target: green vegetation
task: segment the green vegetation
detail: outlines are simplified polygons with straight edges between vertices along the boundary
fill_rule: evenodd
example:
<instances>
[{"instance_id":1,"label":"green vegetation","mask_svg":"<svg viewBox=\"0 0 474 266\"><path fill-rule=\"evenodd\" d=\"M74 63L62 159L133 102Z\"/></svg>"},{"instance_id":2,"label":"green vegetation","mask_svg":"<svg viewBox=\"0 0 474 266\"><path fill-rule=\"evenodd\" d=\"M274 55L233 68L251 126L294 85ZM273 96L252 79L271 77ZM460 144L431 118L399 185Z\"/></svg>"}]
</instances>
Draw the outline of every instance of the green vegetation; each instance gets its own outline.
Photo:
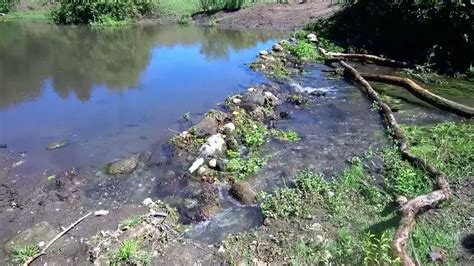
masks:
<instances>
[{"instance_id":1,"label":"green vegetation","mask_svg":"<svg viewBox=\"0 0 474 266\"><path fill-rule=\"evenodd\" d=\"M145 1L135 0L133 1L84 1L60 1L55 5L51 11L51 16L53 21L58 24L83 24L112 26L128 24L132 20L140 16L150 15L155 7L153 1Z\"/></svg>"},{"instance_id":2,"label":"green vegetation","mask_svg":"<svg viewBox=\"0 0 474 266\"><path fill-rule=\"evenodd\" d=\"M351 166L332 178L331 182L326 181L324 176L307 171L298 174L290 187L280 189L271 194L262 193L259 199L265 216L274 220L265 230L231 237L226 240L225 245L233 245L228 254L232 260L244 259L241 254L250 254L250 261L254 255L259 257L248 243L256 240L262 246L268 246L263 253L272 255L260 255L259 261L282 263L289 262L297 265L326 263L337 264L392 265L400 262L392 253L390 243L400 218L393 203L395 196L399 194L410 197L433 190L433 185L423 170L405 163L395 146L368 153L362 158L353 158ZM427 159L446 173L450 179L455 195L438 209L419 216L408 243L407 247L412 256L423 265L433 263L429 255L432 251L439 250L445 255L444 263L455 264L459 255L459 239L473 223L469 218L474 206L469 199L469 187L463 188L472 173L473 127L472 123L456 123L449 122L431 126L403 126L412 146L411 151ZM382 163L382 171L376 174L368 169L377 161ZM278 233L278 240L267 238L275 229ZM280 228L283 222L290 230ZM302 232L294 228L305 228Z\"/></svg>"},{"instance_id":3,"label":"green vegetation","mask_svg":"<svg viewBox=\"0 0 474 266\"><path fill-rule=\"evenodd\" d=\"M190 112L187 112L183 114L182 119L187 122L188 121L192 120L191 119L191 115Z\"/></svg>"},{"instance_id":4,"label":"green vegetation","mask_svg":"<svg viewBox=\"0 0 474 266\"><path fill-rule=\"evenodd\" d=\"M125 219L119 223L119 228L129 228L133 227L137 225L142 221L142 217L138 216L133 216L135 217L130 217L126 219Z\"/></svg>"},{"instance_id":5,"label":"green vegetation","mask_svg":"<svg viewBox=\"0 0 474 266\"><path fill-rule=\"evenodd\" d=\"M294 55L298 57L300 60L309 61L315 61L322 58L321 57L321 56L314 45L306 41L299 41L295 44L284 44L284 48Z\"/></svg>"},{"instance_id":6,"label":"green vegetation","mask_svg":"<svg viewBox=\"0 0 474 266\"><path fill-rule=\"evenodd\" d=\"M441 72L453 73L457 72L465 73L473 63L474 42L471 40L474 35L471 12L472 6L468 1L400 1L382 0L380 1L363 0L359 1L353 1L335 15L323 21L319 21L308 26L307 30L316 31L320 36L339 41L344 46L374 54L383 54L390 58L406 61L411 61L420 64L429 64Z\"/></svg>"},{"instance_id":7,"label":"green vegetation","mask_svg":"<svg viewBox=\"0 0 474 266\"><path fill-rule=\"evenodd\" d=\"M292 141L292 142L299 141L300 139L299 134L292 130L275 130L277 129L269 131L271 132L269 133L275 138L283 140Z\"/></svg>"},{"instance_id":8,"label":"green vegetation","mask_svg":"<svg viewBox=\"0 0 474 266\"><path fill-rule=\"evenodd\" d=\"M35 245L31 245L21 248L12 250L12 259L15 263L22 264L35 255L39 252L39 248Z\"/></svg>"},{"instance_id":9,"label":"green vegetation","mask_svg":"<svg viewBox=\"0 0 474 266\"><path fill-rule=\"evenodd\" d=\"M14 0L4 0L0 1L0 13L7 13L11 11L14 7L16 1Z\"/></svg>"},{"instance_id":10,"label":"green vegetation","mask_svg":"<svg viewBox=\"0 0 474 266\"><path fill-rule=\"evenodd\" d=\"M43 20L47 20L49 19L48 14L48 12L44 10L38 10L34 11L12 11L8 13L7 14L4 19L4 20L8 21L23 20L30 20L34 21Z\"/></svg>"},{"instance_id":11,"label":"green vegetation","mask_svg":"<svg viewBox=\"0 0 474 266\"><path fill-rule=\"evenodd\" d=\"M238 125L239 134L242 136L242 140L243 144L247 146L251 149L255 149L265 144L268 140L268 131L265 125L259 122L256 122L249 119L243 122L242 124Z\"/></svg>"},{"instance_id":12,"label":"green vegetation","mask_svg":"<svg viewBox=\"0 0 474 266\"><path fill-rule=\"evenodd\" d=\"M230 154L234 157L229 160L227 166L227 170L237 174L237 178L244 179L250 175L256 172L263 166L266 164L266 159L262 158L261 159L261 155L255 152L248 154L244 159L234 153Z\"/></svg>"},{"instance_id":13,"label":"green vegetation","mask_svg":"<svg viewBox=\"0 0 474 266\"><path fill-rule=\"evenodd\" d=\"M192 22L192 18L191 15L187 14L182 15L179 19L177 20L178 24L185 25L190 24Z\"/></svg>"},{"instance_id":14,"label":"green vegetation","mask_svg":"<svg viewBox=\"0 0 474 266\"><path fill-rule=\"evenodd\" d=\"M140 245L139 241L131 239L128 239L123 242L121 247L112 255L111 262L114 265L120 265L123 263L130 265L146 265L150 264L151 258L150 254L148 252L140 250L139 244Z\"/></svg>"}]
</instances>

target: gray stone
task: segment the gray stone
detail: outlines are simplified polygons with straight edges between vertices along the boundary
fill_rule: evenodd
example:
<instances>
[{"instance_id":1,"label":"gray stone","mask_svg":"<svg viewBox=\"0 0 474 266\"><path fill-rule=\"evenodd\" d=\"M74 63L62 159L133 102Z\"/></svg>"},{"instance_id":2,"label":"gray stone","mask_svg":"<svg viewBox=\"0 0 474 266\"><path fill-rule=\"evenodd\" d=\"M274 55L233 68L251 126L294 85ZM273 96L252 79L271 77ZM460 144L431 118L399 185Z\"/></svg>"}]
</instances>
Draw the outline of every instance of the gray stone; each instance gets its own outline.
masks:
<instances>
[{"instance_id":1,"label":"gray stone","mask_svg":"<svg viewBox=\"0 0 474 266\"><path fill-rule=\"evenodd\" d=\"M154 204L153 200L151 198L147 198L143 200L142 204L145 206L150 206Z\"/></svg>"},{"instance_id":2,"label":"gray stone","mask_svg":"<svg viewBox=\"0 0 474 266\"><path fill-rule=\"evenodd\" d=\"M127 174L131 173L135 170L138 165L139 161L138 156L132 156L131 158L119 160L111 163L107 165L107 173L111 175L123 174Z\"/></svg>"},{"instance_id":3,"label":"gray stone","mask_svg":"<svg viewBox=\"0 0 474 266\"><path fill-rule=\"evenodd\" d=\"M276 52L280 52L284 51L284 49L282 45L278 44L274 44L272 47L272 50Z\"/></svg>"},{"instance_id":4,"label":"gray stone","mask_svg":"<svg viewBox=\"0 0 474 266\"><path fill-rule=\"evenodd\" d=\"M247 111L252 111L265 104L265 96L262 92L258 91L250 92L248 91L243 94L242 98L242 102L241 106Z\"/></svg>"},{"instance_id":5,"label":"gray stone","mask_svg":"<svg viewBox=\"0 0 474 266\"><path fill-rule=\"evenodd\" d=\"M311 33L312 34L308 34L307 37L309 41L314 42L318 42L317 36L316 35Z\"/></svg>"},{"instance_id":6,"label":"gray stone","mask_svg":"<svg viewBox=\"0 0 474 266\"><path fill-rule=\"evenodd\" d=\"M213 117L206 117L195 126L196 130L195 134L199 137L203 137L213 135L217 133L218 123Z\"/></svg>"},{"instance_id":7,"label":"gray stone","mask_svg":"<svg viewBox=\"0 0 474 266\"><path fill-rule=\"evenodd\" d=\"M94 216L105 216L109 214L109 211L107 210L99 210L94 212Z\"/></svg>"},{"instance_id":8,"label":"gray stone","mask_svg":"<svg viewBox=\"0 0 474 266\"><path fill-rule=\"evenodd\" d=\"M242 181L234 181L231 187L231 192L234 197L244 204L255 204L256 200L257 194L248 182Z\"/></svg>"},{"instance_id":9,"label":"gray stone","mask_svg":"<svg viewBox=\"0 0 474 266\"><path fill-rule=\"evenodd\" d=\"M225 143L224 136L221 134L215 134L208 138L205 144L200 148L200 152L202 156L208 157L216 155L224 151L226 142Z\"/></svg>"},{"instance_id":10,"label":"gray stone","mask_svg":"<svg viewBox=\"0 0 474 266\"><path fill-rule=\"evenodd\" d=\"M260 56L265 56L269 54L269 52L265 50L263 50L259 52Z\"/></svg>"},{"instance_id":11,"label":"gray stone","mask_svg":"<svg viewBox=\"0 0 474 266\"><path fill-rule=\"evenodd\" d=\"M10 253L15 249L23 248L30 245L37 245L41 242L45 241L48 242L61 232L60 230L54 227L47 222L41 222L36 224L30 228L23 231L9 239L5 244L4 247L5 252ZM66 245L65 244L64 239L59 239L50 247L49 251L57 251Z\"/></svg>"},{"instance_id":12,"label":"gray stone","mask_svg":"<svg viewBox=\"0 0 474 266\"><path fill-rule=\"evenodd\" d=\"M217 163L217 159L214 158L212 159L208 162L209 167L213 169L216 167Z\"/></svg>"},{"instance_id":13,"label":"gray stone","mask_svg":"<svg viewBox=\"0 0 474 266\"><path fill-rule=\"evenodd\" d=\"M229 150L236 151L239 149L239 144L235 137L233 136L227 136L226 141L226 145Z\"/></svg>"}]
</instances>

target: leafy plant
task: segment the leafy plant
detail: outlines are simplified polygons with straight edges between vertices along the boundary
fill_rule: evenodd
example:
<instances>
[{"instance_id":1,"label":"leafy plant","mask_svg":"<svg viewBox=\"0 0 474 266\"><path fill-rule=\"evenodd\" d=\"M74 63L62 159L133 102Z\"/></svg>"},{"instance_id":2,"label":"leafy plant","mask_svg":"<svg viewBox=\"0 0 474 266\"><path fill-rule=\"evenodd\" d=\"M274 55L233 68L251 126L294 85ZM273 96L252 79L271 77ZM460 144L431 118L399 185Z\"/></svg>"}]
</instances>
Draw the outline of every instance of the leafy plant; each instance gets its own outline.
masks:
<instances>
[{"instance_id":1,"label":"leafy plant","mask_svg":"<svg viewBox=\"0 0 474 266\"><path fill-rule=\"evenodd\" d=\"M302 200L302 196L296 189L290 188L284 188L276 191L271 195L264 192L259 195L261 200L260 205L265 216L273 218L300 217L304 216L309 213L307 207Z\"/></svg>"},{"instance_id":2,"label":"leafy plant","mask_svg":"<svg viewBox=\"0 0 474 266\"><path fill-rule=\"evenodd\" d=\"M227 165L227 171L234 172L238 174L238 178L243 179L256 172L263 166L266 164L266 159L259 157L261 156L257 153L254 152L250 154L245 158L235 157L230 159Z\"/></svg>"},{"instance_id":3,"label":"leafy plant","mask_svg":"<svg viewBox=\"0 0 474 266\"><path fill-rule=\"evenodd\" d=\"M266 143L268 140L268 135L267 137L268 132L267 128L262 123L256 122L250 120L246 120L239 128L239 132L242 136L243 143L249 147L254 149L259 147Z\"/></svg>"},{"instance_id":4,"label":"leafy plant","mask_svg":"<svg viewBox=\"0 0 474 266\"><path fill-rule=\"evenodd\" d=\"M285 44L285 48L291 53L298 57L300 59L310 61L314 61L320 58L319 52L317 51L315 46L312 44L306 41L299 41L295 44Z\"/></svg>"},{"instance_id":5,"label":"leafy plant","mask_svg":"<svg viewBox=\"0 0 474 266\"><path fill-rule=\"evenodd\" d=\"M119 228L129 228L138 225L141 221L141 217L139 216L133 216L135 217L130 217L126 219L125 219L119 223Z\"/></svg>"},{"instance_id":6,"label":"leafy plant","mask_svg":"<svg viewBox=\"0 0 474 266\"><path fill-rule=\"evenodd\" d=\"M300 140L299 134L292 130L271 130L270 132L273 137L284 140L291 141L295 142Z\"/></svg>"},{"instance_id":7,"label":"leafy plant","mask_svg":"<svg viewBox=\"0 0 474 266\"><path fill-rule=\"evenodd\" d=\"M177 24L185 25L190 24L192 22L192 18L190 14L185 14L183 15L179 18L177 22L179 23Z\"/></svg>"},{"instance_id":8,"label":"leafy plant","mask_svg":"<svg viewBox=\"0 0 474 266\"><path fill-rule=\"evenodd\" d=\"M39 248L35 245L30 245L22 248L14 249L13 248L12 255L12 259L15 263L22 264L35 255L39 252Z\"/></svg>"},{"instance_id":9,"label":"leafy plant","mask_svg":"<svg viewBox=\"0 0 474 266\"><path fill-rule=\"evenodd\" d=\"M390 244L392 239L387 232L384 232L378 237L367 231L363 236L361 240L361 247L363 255L363 261L365 265L392 265L397 264L401 261L398 257L394 257L391 252L391 248Z\"/></svg>"}]
</instances>

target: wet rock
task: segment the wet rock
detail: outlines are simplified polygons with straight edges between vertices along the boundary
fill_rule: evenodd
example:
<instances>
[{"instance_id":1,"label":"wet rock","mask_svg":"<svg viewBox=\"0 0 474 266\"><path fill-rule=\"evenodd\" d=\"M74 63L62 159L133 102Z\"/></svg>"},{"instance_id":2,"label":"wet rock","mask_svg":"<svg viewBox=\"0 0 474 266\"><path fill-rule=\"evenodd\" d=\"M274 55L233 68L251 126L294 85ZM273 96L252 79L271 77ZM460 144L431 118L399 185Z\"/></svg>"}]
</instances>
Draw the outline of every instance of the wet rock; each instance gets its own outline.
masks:
<instances>
[{"instance_id":1,"label":"wet rock","mask_svg":"<svg viewBox=\"0 0 474 266\"><path fill-rule=\"evenodd\" d=\"M113 162L107 165L106 169L108 174L113 175L123 174L127 174L131 173L137 168L139 160L139 156L133 156L130 158L124 159Z\"/></svg>"},{"instance_id":2,"label":"wet rock","mask_svg":"<svg viewBox=\"0 0 474 266\"><path fill-rule=\"evenodd\" d=\"M205 161L204 158L198 158L192 165L189 169L189 171L191 174L195 172L197 169L203 165Z\"/></svg>"},{"instance_id":3,"label":"wet rock","mask_svg":"<svg viewBox=\"0 0 474 266\"><path fill-rule=\"evenodd\" d=\"M265 56L269 54L269 52L265 50L263 50L259 52L260 57L261 56Z\"/></svg>"},{"instance_id":4,"label":"wet rock","mask_svg":"<svg viewBox=\"0 0 474 266\"><path fill-rule=\"evenodd\" d=\"M232 101L234 104L239 105L241 103L241 99L237 98L233 98Z\"/></svg>"},{"instance_id":5,"label":"wet rock","mask_svg":"<svg viewBox=\"0 0 474 266\"><path fill-rule=\"evenodd\" d=\"M235 137L233 136L228 136L226 139L226 145L229 150L236 151L239 149L239 144Z\"/></svg>"},{"instance_id":6,"label":"wet rock","mask_svg":"<svg viewBox=\"0 0 474 266\"><path fill-rule=\"evenodd\" d=\"M206 166L204 165L202 166L198 169L197 174L200 176L208 176L206 175L210 174L210 169Z\"/></svg>"},{"instance_id":7,"label":"wet rock","mask_svg":"<svg viewBox=\"0 0 474 266\"><path fill-rule=\"evenodd\" d=\"M7 144L0 144L0 148L7 148Z\"/></svg>"},{"instance_id":8,"label":"wet rock","mask_svg":"<svg viewBox=\"0 0 474 266\"><path fill-rule=\"evenodd\" d=\"M265 93L264 91L265 99L265 104L266 106L270 106L272 107L276 105L278 101L278 98L272 93L268 91L266 91Z\"/></svg>"},{"instance_id":9,"label":"wet rock","mask_svg":"<svg viewBox=\"0 0 474 266\"><path fill-rule=\"evenodd\" d=\"M290 38L289 39L290 44L291 43L296 42L296 38L292 37Z\"/></svg>"},{"instance_id":10,"label":"wet rock","mask_svg":"<svg viewBox=\"0 0 474 266\"><path fill-rule=\"evenodd\" d=\"M198 137L203 137L213 135L217 133L218 123L215 118L211 117L205 117L203 120L198 123L195 127L196 130L195 135Z\"/></svg>"},{"instance_id":11,"label":"wet rock","mask_svg":"<svg viewBox=\"0 0 474 266\"><path fill-rule=\"evenodd\" d=\"M52 150L61 148L67 145L68 143L68 141L67 141L63 140L65 141L60 141L51 143L47 145L46 149L48 150Z\"/></svg>"},{"instance_id":12,"label":"wet rock","mask_svg":"<svg viewBox=\"0 0 474 266\"><path fill-rule=\"evenodd\" d=\"M7 253L11 253L15 249L23 248L30 245L37 245L41 242L45 241L49 241L61 232L57 229L47 222L41 222L36 224L30 228L25 230L14 236L5 243L4 249ZM50 247L49 251L57 251L66 245L65 244L64 239L59 239Z\"/></svg>"},{"instance_id":13,"label":"wet rock","mask_svg":"<svg viewBox=\"0 0 474 266\"><path fill-rule=\"evenodd\" d=\"M278 44L274 44L272 47L272 50L276 52L280 52L284 51L284 49L282 45Z\"/></svg>"},{"instance_id":14,"label":"wet rock","mask_svg":"<svg viewBox=\"0 0 474 266\"><path fill-rule=\"evenodd\" d=\"M287 40L282 40L278 43L282 46L287 44L290 42Z\"/></svg>"},{"instance_id":15,"label":"wet rock","mask_svg":"<svg viewBox=\"0 0 474 266\"><path fill-rule=\"evenodd\" d=\"M231 192L233 196L244 204L255 204L256 200L257 194L248 182L242 181L234 181L231 187Z\"/></svg>"},{"instance_id":16,"label":"wet rock","mask_svg":"<svg viewBox=\"0 0 474 266\"><path fill-rule=\"evenodd\" d=\"M290 113L286 111L281 111L279 114L280 118L283 119L289 119L290 117Z\"/></svg>"},{"instance_id":17,"label":"wet rock","mask_svg":"<svg viewBox=\"0 0 474 266\"><path fill-rule=\"evenodd\" d=\"M242 99L242 107L247 111L252 111L264 105L265 103L265 96L262 92L258 91L250 92L248 91L243 94L241 101Z\"/></svg>"},{"instance_id":18,"label":"wet rock","mask_svg":"<svg viewBox=\"0 0 474 266\"><path fill-rule=\"evenodd\" d=\"M310 95L318 97L322 97L326 96L326 91L320 90L315 90L311 92L310 91Z\"/></svg>"},{"instance_id":19,"label":"wet rock","mask_svg":"<svg viewBox=\"0 0 474 266\"><path fill-rule=\"evenodd\" d=\"M317 36L316 35L311 33L312 34L308 34L307 37L310 42L318 42Z\"/></svg>"},{"instance_id":20,"label":"wet rock","mask_svg":"<svg viewBox=\"0 0 474 266\"><path fill-rule=\"evenodd\" d=\"M109 211L107 210L99 210L94 212L94 216L105 216L109 214Z\"/></svg>"},{"instance_id":21,"label":"wet rock","mask_svg":"<svg viewBox=\"0 0 474 266\"><path fill-rule=\"evenodd\" d=\"M215 134L208 138L205 144L200 148L200 152L202 156L204 156L208 157L216 155L224 151L226 143L222 134Z\"/></svg>"}]
</instances>

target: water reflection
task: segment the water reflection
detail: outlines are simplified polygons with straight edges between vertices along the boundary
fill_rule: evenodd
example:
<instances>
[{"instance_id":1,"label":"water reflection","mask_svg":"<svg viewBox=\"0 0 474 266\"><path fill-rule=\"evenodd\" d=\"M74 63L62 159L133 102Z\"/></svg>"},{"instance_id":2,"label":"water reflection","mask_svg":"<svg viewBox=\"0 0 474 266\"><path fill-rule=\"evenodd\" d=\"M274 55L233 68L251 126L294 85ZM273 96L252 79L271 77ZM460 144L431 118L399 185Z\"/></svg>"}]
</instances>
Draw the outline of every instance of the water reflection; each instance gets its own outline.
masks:
<instances>
[{"instance_id":1,"label":"water reflection","mask_svg":"<svg viewBox=\"0 0 474 266\"><path fill-rule=\"evenodd\" d=\"M0 79L2 83L0 90L0 108L34 99L42 95L45 80L50 80L53 90L64 99L72 95L85 102L91 98L91 90L96 86L102 86L111 91L119 91L136 88L140 82L141 74L150 63L152 48L163 46L190 45L200 45L199 51L209 60L228 58L231 50L237 51L254 46L259 42L275 37L275 33L255 32L246 32L187 26L139 26L127 28L109 29L92 29L85 27L66 27L43 24L19 23L0 23ZM182 56L176 53L176 57Z\"/></svg>"}]
</instances>

